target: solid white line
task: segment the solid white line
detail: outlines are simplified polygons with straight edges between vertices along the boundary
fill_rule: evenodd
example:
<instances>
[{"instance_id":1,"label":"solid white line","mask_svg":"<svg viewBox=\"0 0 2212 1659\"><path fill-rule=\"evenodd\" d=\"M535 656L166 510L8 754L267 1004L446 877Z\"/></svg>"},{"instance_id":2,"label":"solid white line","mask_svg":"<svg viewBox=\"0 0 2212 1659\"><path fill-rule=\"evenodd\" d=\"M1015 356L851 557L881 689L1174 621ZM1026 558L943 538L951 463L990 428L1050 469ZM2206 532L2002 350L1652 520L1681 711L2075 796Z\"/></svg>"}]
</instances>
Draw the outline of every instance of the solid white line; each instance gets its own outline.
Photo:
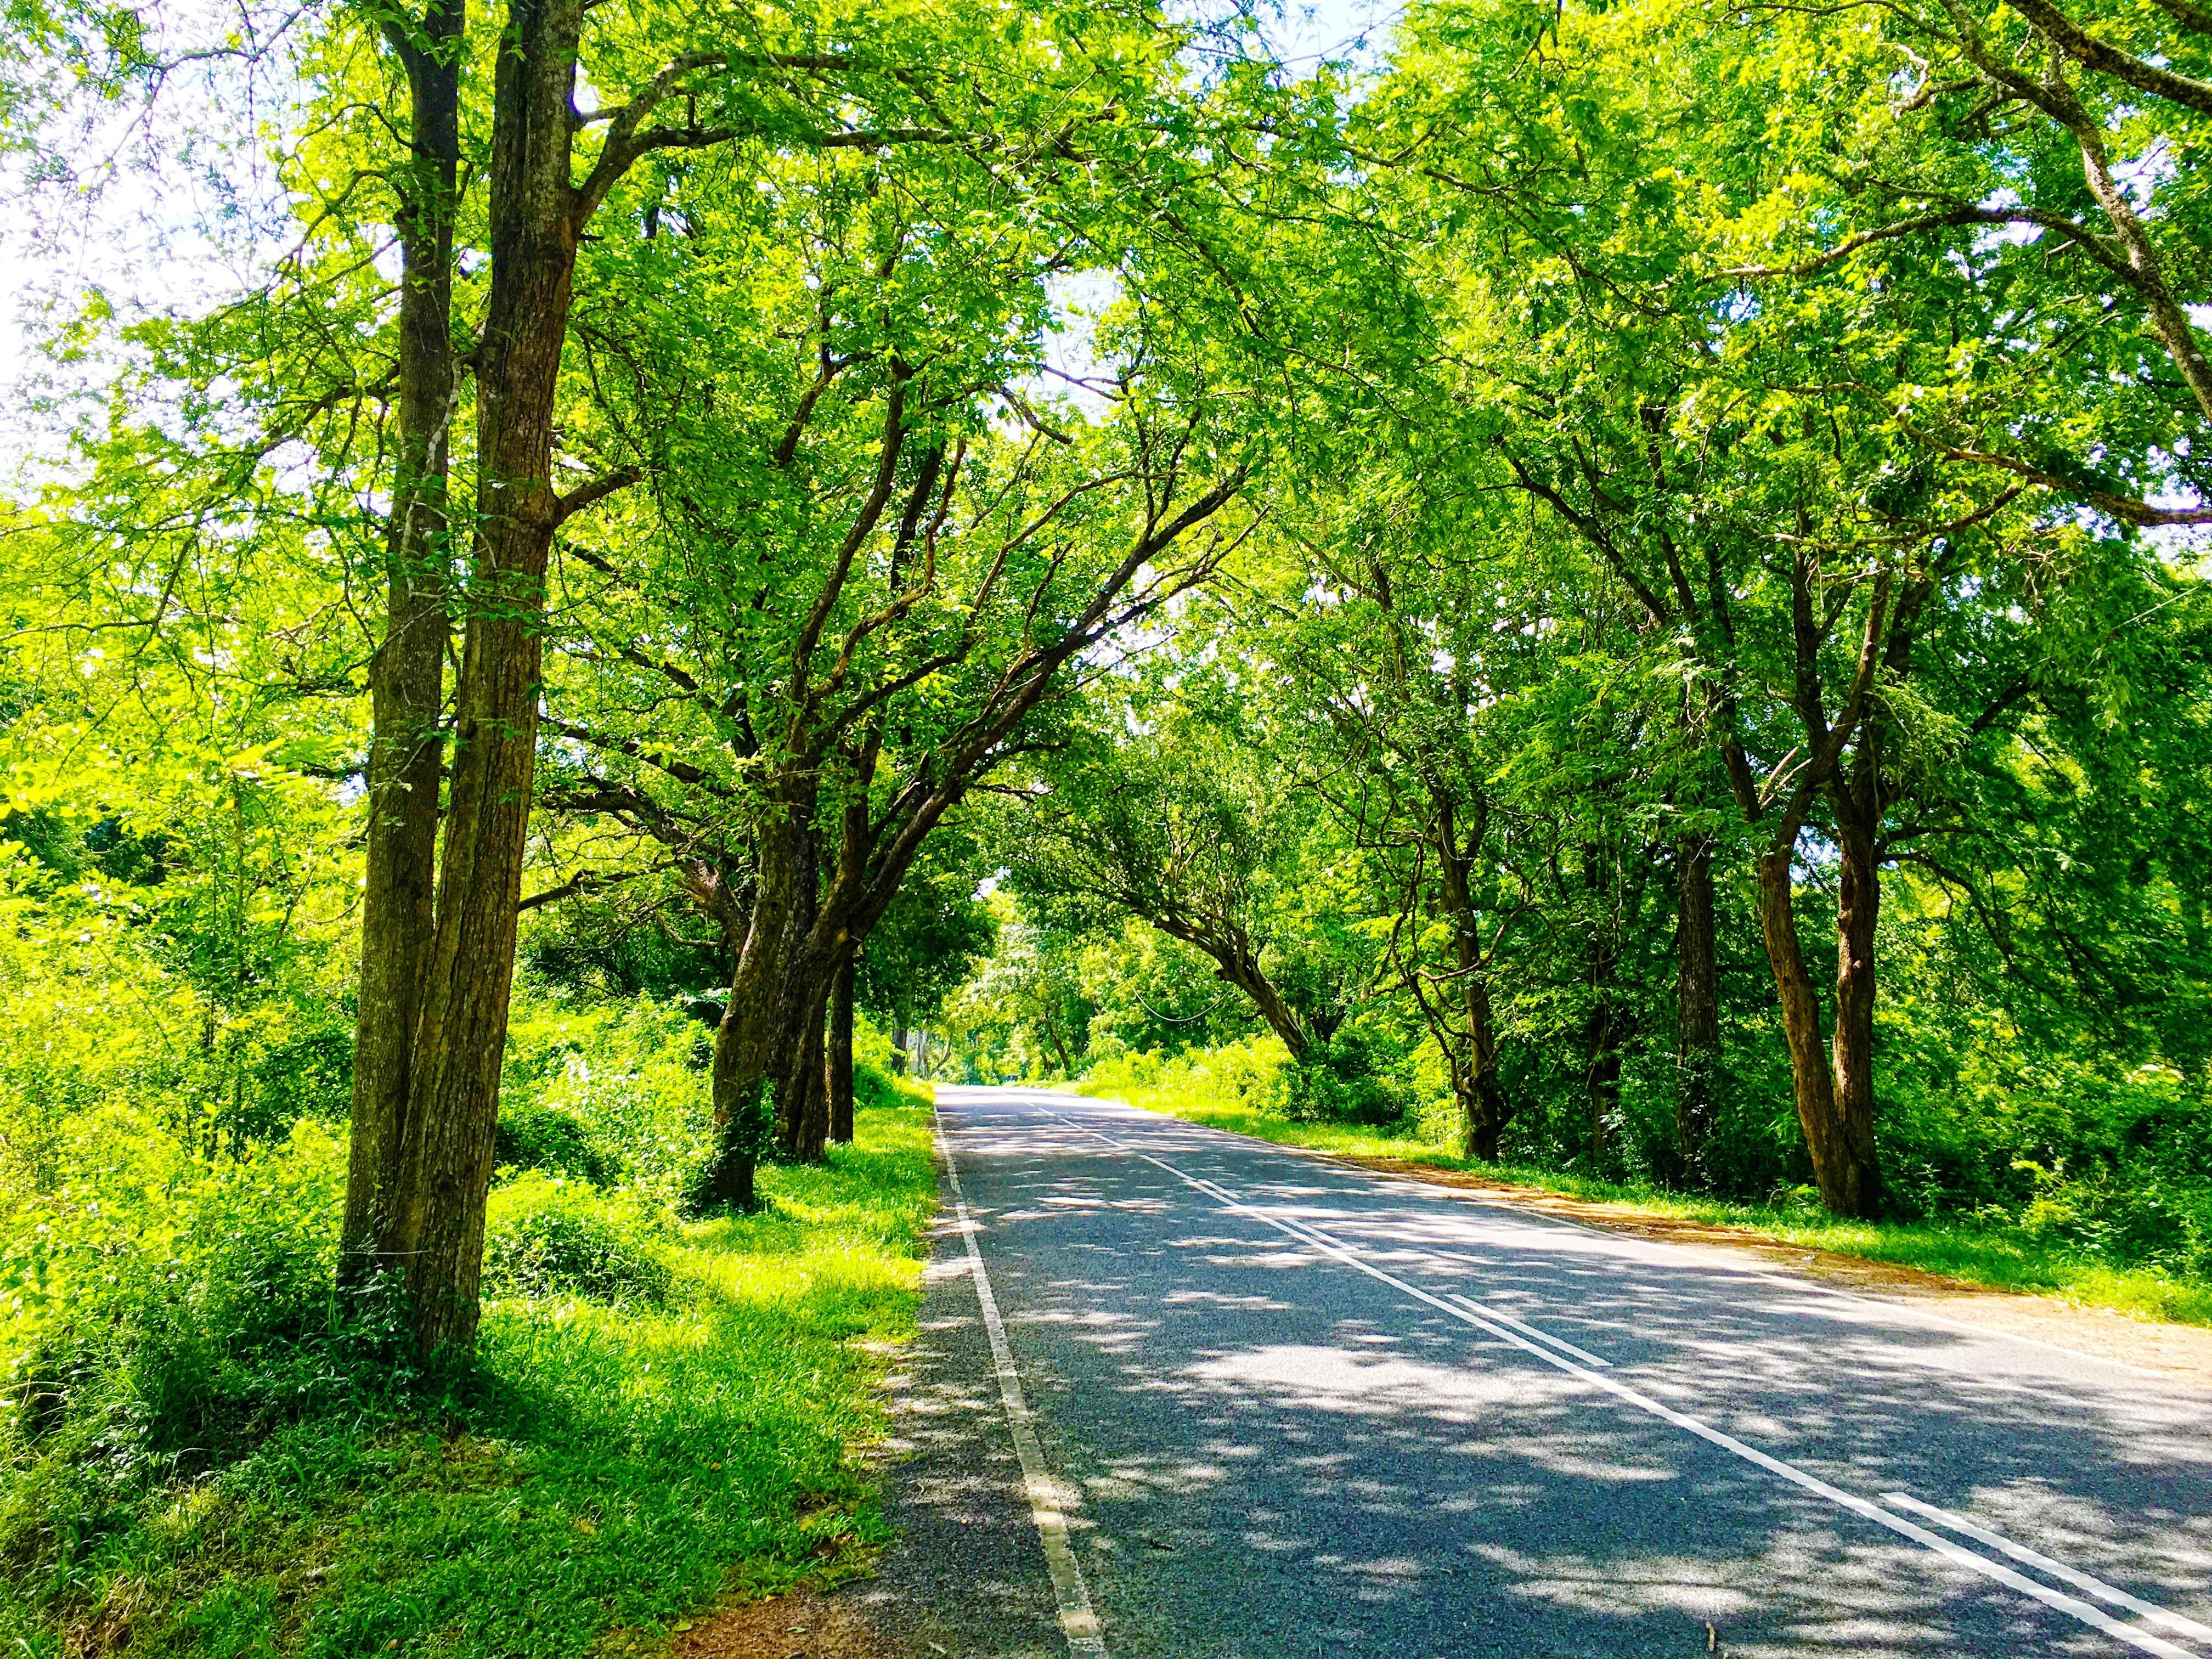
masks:
<instances>
[{"instance_id":1,"label":"solid white line","mask_svg":"<svg viewBox=\"0 0 2212 1659\"><path fill-rule=\"evenodd\" d=\"M1006 1411L1055 1598L1059 1620L1071 1655L1079 1659L1105 1659L1106 1649L1068 1534L1056 1487L1048 1473L976 1238L977 1229L966 1206L956 1165L941 1121L936 1127L937 1145L955 1200L957 1224L963 1234Z\"/></svg>"},{"instance_id":2,"label":"solid white line","mask_svg":"<svg viewBox=\"0 0 2212 1659\"><path fill-rule=\"evenodd\" d=\"M1921 1515L2000 1551L2108 1602L2120 1606L2189 1637L2212 1642L2212 1627L2142 1600L1986 1528L1968 1519L1898 1492L1883 1493L1883 1501Z\"/></svg>"},{"instance_id":3,"label":"solid white line","mask_svg":"<svg viewBox=\"0 0 2212 1659\"><path fill-rule=\"evenodd\" d=\"M1453 1293L1453 1298L1528 1335L1546 1343L1595 1368L1609 1370L1611 1363L1556 1336L1526 1323L1502 1310L1475 1303L1457 1293Z\"/></svg>"},{"instance_id":4,"label":"solid white line","mask_svg":"<svg viewBox=\"0 0 2212 1659\"><path fill-rule=\"evenodd\" d=\"M1474 1316L1476 1322L1486 1325L1492 1321L1557 1348L1597 1369L1610 1369L1609 1362L1527 1323L1511 1315L1456 1292L1449 1292L1449 1297ZM1272 1224L1324 1248L1342 1248L1337 1241L1305 1219L1272 1210L1264 1213ZM1232 1207L1244 1207L1236 1194L1209 1181L1173 1170L1178 1176L1223 1203Z\"/></svg>"},{"instance_id":5,"label":"solid white line","mask_svg":"<svg viewBox=\"0 0 2212 1659\"><path fill-rule=\"evenodd\" d=\"M2196 1653L2135 1626L2121 1623L2094 1606L2039 1583L1929 1531L1888 1509L1843 1490L1582 1364L1565 1358L1484 1316L1437 1297L1370 1263L1322 1231L1245 1203L1214 1183L1194 1177L1150 1154L1093 1130L1092 1136L1153 1164L1231 1208L1311 1245L1370 1277L1489 1333L1551 1365L1934 1552L1954 1564L2020 1592L2160 1659L2202 1659Z\"/></svg>"}]
</instances>

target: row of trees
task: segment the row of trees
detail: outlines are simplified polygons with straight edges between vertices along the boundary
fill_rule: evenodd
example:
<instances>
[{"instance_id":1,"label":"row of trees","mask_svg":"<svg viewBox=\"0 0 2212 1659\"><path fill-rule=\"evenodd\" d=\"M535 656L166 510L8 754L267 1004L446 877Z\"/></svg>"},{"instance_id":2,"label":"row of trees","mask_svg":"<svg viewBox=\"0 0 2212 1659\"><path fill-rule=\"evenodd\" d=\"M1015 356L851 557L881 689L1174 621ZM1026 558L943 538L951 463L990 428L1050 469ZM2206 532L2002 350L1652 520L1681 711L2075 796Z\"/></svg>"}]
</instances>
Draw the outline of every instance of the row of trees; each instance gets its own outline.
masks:
<instances>
[{"instance_id":1,"label":"row of trees","mask_svg":"<svg viewBox=\"0 0 2212 1659\"><path fill-rule=\"evenodd\" d=\"M359 945L343 1261L349 1285L399 1284L426 1351L471 1342L507 1023L522 920L644 908L690 920L727 987L713 1041L712 1194L744 1203L761 1156L812 1158L848 1127L854 999L896 1008L975 931L975 881L996 868L1076 929L1133 915L1204 960L1304 1064L1328 1064L1374 1009L1426 1034L1477 1156L1498 1157L1545 1066L1577 1076L1595 1146L1639 1066L1665 1050L1678 1176L1725 1178L1735 1023L1778 1018L1798 1127L1824 1201L1855 1215L1881 1204L1875 1035L1884 890L1980 918L2009 978L2112 1052L2203 1071L2204 618L2186 528L2208 521L2191 437L2212 408L2191 300L2208 245L2193 174L2205 37L2186 9L2077 21L2052 9L1840 11L1431 4L1407 16L1384 70L1297 77L1250 54L1252 36L1129 5L745 10L435 1L258 16L198 51L61 9L27 23L8 115L35 157L76 95L158 95L194 61L282 91L254 174L286 239L246 290L141 313L118 335L103 296L64 339L107 343L106 401L11 531L15 750L76 816L148 845L172 830L115 779L155 746L161 696L219 711L239 800L264 771L360 817ZM1816 971L1802 911L1832 891L1838 969ZM1728 977L1746 928L1761 946L1771 999ZM1651 1012L1659 960L1672 961L1672 1031Z\"/></svg>"},{"instance_id":2,"label":"row of trees","mask_svg":"<svg viewBox=\"0 0 2212 1659\"><path fill-rule=\"evenodd\" d=\"M1337 283L1367 301L1359 382L1316 375L1313 424L1269 559L1242 569L1104 719L1091 750L1039 771L1015 866L1042 915L1086 898L1134 915L1199 951L1299 1058L1363 996L1416 1012L1462 1111L1469 1154L1494 1159L1516 1113L1547 1102L1541 1145L1603 1154L1627 1068L1664 1054L1674 1132L1646 1164L1700 1185L1773 1169L1723 1097L1758 1083L1759 1049L1723 1056L1726 1004L1781 1035L1802 1152L1829 1209L1869 1216L1883 1205L1875 1054L1886 888L1976 965L1951 994L2114 1074L2148 1064L2204 1084L2205 611L2192 527L2207 522L2194 447L2203 338L2176 297L2201 291L2208 234L2191 176L2202 95L2165 68L2204 51L2194 19L2101 20L2094 33L2042 14L1826 14L1658 6L1543 15L1437 8L1407 22L1390 72L1346 125L1361 219L1392 234ZM1762 1008L1727 975L1753 939L1772 988ZM1807 906L1834 915L1834 973L1818 968ZM1559 1092L1580 1097L1582 1135L1561 1133Z\"/></svg>"}]
</instances>

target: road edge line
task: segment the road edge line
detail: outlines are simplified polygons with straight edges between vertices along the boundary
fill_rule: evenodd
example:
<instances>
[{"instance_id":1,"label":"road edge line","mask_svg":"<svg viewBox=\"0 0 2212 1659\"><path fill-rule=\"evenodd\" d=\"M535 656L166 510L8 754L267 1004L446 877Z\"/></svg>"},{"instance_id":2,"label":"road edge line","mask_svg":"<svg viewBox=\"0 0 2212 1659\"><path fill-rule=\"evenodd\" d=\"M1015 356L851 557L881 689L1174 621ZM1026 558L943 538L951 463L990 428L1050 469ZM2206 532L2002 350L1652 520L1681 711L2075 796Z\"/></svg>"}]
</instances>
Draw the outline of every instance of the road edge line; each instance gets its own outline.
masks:
<instances>
[{"instance_id":1,"label":"road edge line","mask_svg":"<svg viewBox=\"0 0 2212 1659\"><path fill-rule=\"evenodd\" d=\"M976 1238L977 1228L969 1210L941 1116L933 1114L933 1127L937 1151L954 1199L956 1222L962 1234L1009 1425L1052 1585L1060 1624L1073 1659L1107 1659L1103 1632L1071 1544L1066 1518L1043 1455Z\"/></svg>"}]
</instances>

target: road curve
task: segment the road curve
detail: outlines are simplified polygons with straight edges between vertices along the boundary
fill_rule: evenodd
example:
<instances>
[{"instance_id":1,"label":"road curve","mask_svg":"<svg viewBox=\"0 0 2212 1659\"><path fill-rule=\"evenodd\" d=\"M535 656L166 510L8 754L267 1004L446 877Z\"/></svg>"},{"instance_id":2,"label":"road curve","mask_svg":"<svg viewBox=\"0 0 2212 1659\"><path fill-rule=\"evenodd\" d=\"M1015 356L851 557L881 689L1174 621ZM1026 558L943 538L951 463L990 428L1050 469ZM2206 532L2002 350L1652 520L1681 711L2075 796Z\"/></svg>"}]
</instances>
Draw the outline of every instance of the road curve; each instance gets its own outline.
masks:
<instances>
[{"instance_id":1,"label":"road curve","mask_svg":"<svg viewBox=\"0 0 2212 1659\"><path fill-rule=\"evenodd\" d=\"M903 1536L863 1599L894 1645L964 1659L1529 1656L2152 1655L2212 1659L2212 1398L2102 1360L1932 1321L1905 1305L1841 1294L1735 1253L1612 1236L1126 1108L1045 1091L939 1088L945 1212L913 1363L902 1387L891 1509Z\"/></svg>"}]
</instances>

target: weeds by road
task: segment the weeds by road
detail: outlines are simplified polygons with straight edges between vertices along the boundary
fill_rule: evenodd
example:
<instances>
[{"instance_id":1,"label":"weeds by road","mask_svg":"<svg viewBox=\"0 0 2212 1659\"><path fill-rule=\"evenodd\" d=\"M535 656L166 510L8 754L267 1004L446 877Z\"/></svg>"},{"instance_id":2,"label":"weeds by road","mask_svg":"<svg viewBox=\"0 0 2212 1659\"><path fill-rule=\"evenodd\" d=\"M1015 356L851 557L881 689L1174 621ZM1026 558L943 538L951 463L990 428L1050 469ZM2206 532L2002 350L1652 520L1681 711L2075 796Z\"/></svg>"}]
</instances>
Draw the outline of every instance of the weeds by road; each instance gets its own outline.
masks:
<instances>
[{"instance_id":1,"label":"weeds by road","mask_svg":"<svg viewBox=\"0 0 2212 1659\"><path fill-rule=\"evenodd\" d=\"M68 1429L12 1436L0 1474L0 1621L24 1655L294 1655L343 1659L384 1653L534 1659L641 1650L730 1590L766 1592L853 1570L886 1531L854 1451L881 1434L879 1345L908 1334L919 1300L920 1241L935 1199L927 1106L863 1109L854 1146L832 1149L826 1166L764 1170L763 1213L649 1227L587 1185L536 1193L527 1219L492 1252L508 1292L486 1306L479 1371L438 1395L381 1401L372 1392L284 1420L217 1467L107 1466Z\"/></svg>"}]
</instances>

